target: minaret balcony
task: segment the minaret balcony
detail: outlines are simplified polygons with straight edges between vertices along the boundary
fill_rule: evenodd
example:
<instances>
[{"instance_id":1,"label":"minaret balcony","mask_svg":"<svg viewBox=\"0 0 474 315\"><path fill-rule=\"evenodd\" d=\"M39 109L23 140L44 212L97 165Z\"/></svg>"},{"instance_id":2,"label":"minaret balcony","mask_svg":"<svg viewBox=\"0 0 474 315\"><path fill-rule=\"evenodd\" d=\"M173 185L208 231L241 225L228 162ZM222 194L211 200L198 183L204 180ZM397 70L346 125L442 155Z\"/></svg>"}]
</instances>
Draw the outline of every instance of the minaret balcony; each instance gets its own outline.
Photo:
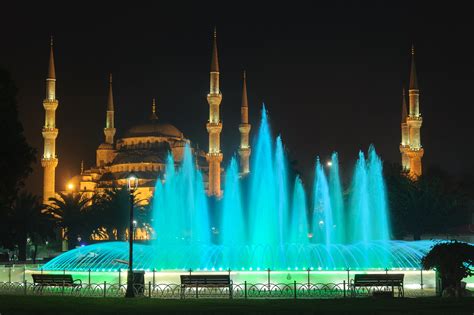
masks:
<instances>
[{"instance_id":1,"label":"minaret balcony","mask_svg":"<svg viewBox=\"0 0 474 315\"><path fill-rule=\"evenodd\" d=\"M249 124L241 124L240 123L239 128L240 133L248 134L249 133L251 129L251 125Z\"/></svg>"},{"instance_id":2,"label":"minaret balcony","mask_svg":"<svg viewBox=\"0 0 474 315\"><path fill-rule=\"evenodd\" d=\"M44 127L42 131L43 138L46 139L56 139L58 134L58 129L56 128L52 128Z\"/></svg>"},{"instance_id":3,"label":"minaret balcony","mask_svg":"<svg viewBox=\"0 0 474 315\"><path fill-rule=\"evenodd\" d=\"M54 157L43 157L41 160L41 164L43 168L50 167L56 167L58 164L58 160L55 155Z\"/></svg>"},{"instance_id":4,"label":"minaret balcony","mask_svg":"<svg viewBox=\"0 0 474 315\"><path fill-rule=\"evenodd\" d=\"M210 133L220 133L222 130L222 123L207 123L206 127L209 134Z\"/></svg>"},{"instance_id":5,"label":"minaret balcony","mask_svg":"<svg viewBox=\"0 0 474 315\"><path fill-rule=\"evenodd\" d=\"M58 101L54 99L47 99L43 100L43 106L45 110L56 110L58 106Z\"/></svg>"},{"instance_id":6,"label":"minaret balcony","mask_svg":"<svg viewBox=\"0 0 474 315\"><path fill-rule=\"evenodd\" d=\"M220 152L210 152L206 154L206 157L207 161L217 161L221 162L223 158L223 154Z\"/></svg>"},{"instance_id":7,"label":"minaret balcony","mask_svg":"<svg viewBox=\"0 0 474 315\"><path fill-rule=\"evenodd\" d=\"M58 129L56 128L44 127L42 131L43 138L46 139L56 139L58 134Z\"/></svg>"},{"instance_id":8,"label":"minaret balcony","mask_svg":"<svg viewBox=\"0 0 474 315\"><path fill-rule=\"evenodd\" d=\"M408 152L409 151L415 152L424 151L423 146L422 148L421 146L417 148L413 147L409 147L409 148Z\"/></svg>"},{"instance_id":9,"label":"minaret balcony","mask_svg":"<svg viewBox=\"0 0 474 315\"><path fill-rule=\"evenodd\" d=\"M407 124L410 121L422 121L422 116L420 115L418 116L408 116L407 119Z\"/></svg>"}]
</instances>

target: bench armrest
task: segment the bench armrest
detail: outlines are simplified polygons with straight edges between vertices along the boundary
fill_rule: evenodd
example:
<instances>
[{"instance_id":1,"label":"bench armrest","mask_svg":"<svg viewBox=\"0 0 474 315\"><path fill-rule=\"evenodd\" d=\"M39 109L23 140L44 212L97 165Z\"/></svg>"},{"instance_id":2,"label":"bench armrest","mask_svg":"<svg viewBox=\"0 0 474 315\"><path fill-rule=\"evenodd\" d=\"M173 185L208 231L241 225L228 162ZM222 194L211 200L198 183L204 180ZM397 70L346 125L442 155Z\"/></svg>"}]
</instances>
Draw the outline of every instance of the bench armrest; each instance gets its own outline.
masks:
<instances>
[{"instance_id":1,"label":"bench armrest","mask_svg":"<svg viewBox=\"0 0 474 315\"><path fill-rule=\"evenodd\" d=\"M82 280L78 279L76 279L73 281L73 285L74 284L82 286Z\"/></svg>"}]
</instances>

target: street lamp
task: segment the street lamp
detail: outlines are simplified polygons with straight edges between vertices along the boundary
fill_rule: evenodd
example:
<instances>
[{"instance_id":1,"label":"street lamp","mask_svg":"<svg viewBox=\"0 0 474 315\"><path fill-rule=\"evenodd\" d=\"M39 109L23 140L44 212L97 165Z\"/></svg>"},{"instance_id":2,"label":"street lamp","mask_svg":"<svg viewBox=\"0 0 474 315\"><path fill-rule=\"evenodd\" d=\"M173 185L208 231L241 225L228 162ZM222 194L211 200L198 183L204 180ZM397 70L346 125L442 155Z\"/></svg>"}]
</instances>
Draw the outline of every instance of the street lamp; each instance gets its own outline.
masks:
<instances>
[{"instance_id":1,"label":"street lamp","mask_svg":"<svg viewBox=\"0 0 474 315\"><path fill-rule=\"evenodd\" d=\"M134 281L133 270L133 233L134 227L133 220L134 222L133 216L134 194L138 186L138 179L135 175L130 175L127 180L127 184L129 193L130 201L130 208L129 231L129 236L128 234L129 242L129 268L127 276L127 288L126 292L125 297L130 298L135 297L133 285Z\"/></svg>"},{"instance_id":2,"label":"street lamp","mask_svg":"<svg viewBox=\"0 0 474 315\"><path fill-rule=\"evenodd\" d=\"M73 192L75 187L73 183L71 182L70 182L66 185L67 191L72 192Z\"/></svg>"}]
</instances>

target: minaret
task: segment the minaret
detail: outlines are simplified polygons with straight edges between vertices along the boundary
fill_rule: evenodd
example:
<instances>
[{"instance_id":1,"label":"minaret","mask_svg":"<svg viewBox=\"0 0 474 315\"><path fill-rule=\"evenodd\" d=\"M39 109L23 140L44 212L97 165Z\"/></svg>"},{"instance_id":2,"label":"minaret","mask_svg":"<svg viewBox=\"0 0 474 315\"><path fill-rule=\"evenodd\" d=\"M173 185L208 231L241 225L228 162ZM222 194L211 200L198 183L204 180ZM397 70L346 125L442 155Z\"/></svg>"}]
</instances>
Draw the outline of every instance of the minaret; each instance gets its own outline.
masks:
<instances>
[{"instance_id":1,"label":"minaret","mask_svg":"<svg viewBox=\"0 0 474 315\"><path fill-rule=\"evenodd\" d=\"M113 98L112 77L112 73L109 76L109 85L107 101L106 112L106 119L104 131L105 139L104 143L100 144L96 152L96 167L104 167L112 162L116 154L114 147L114 138L116 131L114 123L114 102Z\"/></svg>"},{"instance_id":2,"label":"minaret","mask_svg":"<svg viewBox=\"0 0 474 315\"><path fill-rule=\"evenodd\" d=\"M219 86L219 68L217 47L216 30L214 32L212 54L210 74L210 91L207 97L210 109L209 114L209 120L206 126L209 134L209 150L206 156L209 166L208 195L219 197L221 196L221 183L220 185L221 177L221 164L223 157L220 147L220 134L222 130L222 124L220 120L219 110L222 99L222 95Z\"/></svg>"},{"instance_id":3,"label":"minaret","mask_svg":"<svg viewBox=\"0 0 474 315\"><path fill-rule=\"evenodd\" d=\"M48 204L50 203L49 199L55 197L55 170L58 164L55 147L55 142L58 135L58 130L55 123L55 115L58 105L58 101L56 98L56 83L55 68L53 50L53 39L51 36L50 49L50 56L48 74L46 81L46 97L43 102L43 106L45 110L45 123L42 132L44 140L44 152L41 160L41 164L44 169L43 196L43 203Z\"/></svg>"},{"instance_id":4,"label":"minaret","mask_svg":"<svg viewBox=\"0 0 474 315\"><path fill-rule=\"evenodd\" d=\"M410 76L409 97L409 113L407 118L407 122L409 133L408 141L409 145L409 149L407 153L410 163L409 169L411 177L416 178L422 174L422 164L421 160L424 153L421 143L420 131L422 124L422 117L419 108L419 92L415 64L415 55L414 46L412 46L412 60Z\"/></svg>"},{"instance_id":5,"label":"minaret","mask_svg":"<svg viewBox=\"0 0 474 315\"><path fill-rule=\"evenodd\" d=\"M249 135L251 126L248 122L248 102L246 80L246 74L244 70L243 77L243 88L242 92L241 115L241 123L239 127L241 138L239 150L240 160L240 171L242 176L249 174L250 170L249 162L249 158L251 153L251 149L249 143Z\"/></svg>"},{"instance_id":6,"label":"minaret","mask_svg":"<svg viewBox=\"0 0 474 315\"><path fill-rule=\"evenodd\" d=\"M158 120L158 116L156 114L156 105L155 98L153 98L152 101L152 114L150 116L150 120L154 121Z\"/></svg>"},{"instance_id":7,"label":"minaret","mask_svg":"<svg viewBox=\"0 0 474 315\"><path fill-rule=\"evenodd\" d=\"M410 166L410 162L409 158L407 154L407 150L409 150L409 128L407 122L407 116L408 118L405 89L403 87L402 94L401 127L401 139L400 148L402 163L402 168L405 170L409 170Z\"/></svg>"},{"instance_id":8,"label":"minaret","mask_svg":"<svg viewBox=\"0 0 474 315\"><path fill-rule=\"evenodd\" d=\"M104 129L105 139L105 143L109 144L113 144L114 142L114 136L116 132L116 130L114 126L114 103L113 99L112 80L112 74L110 74L109 77L109 87L107 103L106 120L106 125Z\"/></svg>"}]
</instances>

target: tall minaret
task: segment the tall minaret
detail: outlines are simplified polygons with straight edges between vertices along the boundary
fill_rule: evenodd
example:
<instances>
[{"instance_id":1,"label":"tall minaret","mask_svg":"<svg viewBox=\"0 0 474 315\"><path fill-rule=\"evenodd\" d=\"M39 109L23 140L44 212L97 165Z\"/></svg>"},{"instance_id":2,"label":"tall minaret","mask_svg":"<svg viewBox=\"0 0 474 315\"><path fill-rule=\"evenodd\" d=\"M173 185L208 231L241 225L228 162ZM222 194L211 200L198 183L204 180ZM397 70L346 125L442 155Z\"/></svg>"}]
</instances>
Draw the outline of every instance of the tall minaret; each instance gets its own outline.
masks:
<instances>
[{"instance_id":1,"label":"tall minaret","mask_svg":"<svg viewBox=\"0 0 474 315\"><path fill-rule=\"evenodd\" d=\"M109 77L109 87L107 103L106 120L106 125L104 129L105 139L105 143L109 144L113 144L114 142L114 136L116 132L116 130L114 126L114 103L113 99L112 80L112 74L110 74Z\"/></svg>"},{"instance_id":2,"label":"tall minaret","mask_svg":"<svg viewBox=\"0 0 474 315\"><path fill-rule=\"evenodd\" d=\"M243 77L243 89L242 93L241 114L241 124L239 125L239 129L241 137L239 152L240 158L240 171L242 176L249 174L250 170L249 162L249 158L251 153L251 149L249 143L249 134L251 126L248 122L248 102L246 80L246 74L244 70Z\"/></svg>"},{"instance_id":3,"label":"tall minaret","mask_svg":"<svg viewBox=\"0 0 474 315\"><path fill-rule=\"evenodd\" d=\"M419 108L419 92L415 64L415 53L414 46L412 46L412 60L410 77L409 96L409 113L407 119L407 123L409 131L408 144L409 142L409 149L407 153L410 163L409 169L411 177L418 178L422 173L422 164L421 160L424 153L421 143L420 131L422 124L422 117Z\"/></svg>"},{"instance_id":4,"label":"tall minaret","mask_svg":"<svg viewBox=\"0 0 474 315\"><path fill-rule=\"evenodd\" d=\"M43 102L43 106L45 110L45 123L42 132L44 140L44 152L41 160L41 164L44 169L43 196L43 203L46 204L50 203L49 198L55 197L55 170L58 164L55 147L55 142L58 135L58 130L55 123L55 115L58 105L58 101L56 98L56 83L55 68L53 50L53 39L51 36L50 49L50 56L48 74L46 81L46 97Z\"/></svg>"},{"instance_id":5,"label":"tall minaret","mask_svg":"<svg viewBox=\"0 0 474 315\"><path fill-rule=\"evenodd\" d=\"M216 30L214 30L210 76L210 91L207 97L210 109L209 114L209 120L206 126L209 134L209 150L206 156L209 166L208 195L219 197L221 196L221 183L220 185L221 177L221 164L223 157L220 147L220 134L222 130L222 124L220 120L219 109L222 99L222 95L219 86L219 68L217 47Z\"/></svg>"},{"instance_id":6,"label":"tall minaret","mask_svg":"<svg viewBox=\"0 0 474 315\"><path fill-rule=\"evenodd\" d=\"M114 147L114 138L116 131L114 123L114 102L113 97L112 78L112 74L109 74L109 84L107 100L106 113L106 119L104 131L105 139L104 143L100 144L96 152L96 167L103 167L112 162L116 154Z\"/></svg>"},{"instance_id":7,"label":"tall minaret","mask_svg":"<svg viewBox=\"0 0 474 315\"><path fill-rule=\"evenodd\" d=\"M408 118L405 89L403 87L402 94L401 127L401 139L400 148L402 163L402 168L405 170L409 170L410 166L410 161L407 152L409 149L409 128L407 122L407 116Z\"/></svg>"}]
</instances>

